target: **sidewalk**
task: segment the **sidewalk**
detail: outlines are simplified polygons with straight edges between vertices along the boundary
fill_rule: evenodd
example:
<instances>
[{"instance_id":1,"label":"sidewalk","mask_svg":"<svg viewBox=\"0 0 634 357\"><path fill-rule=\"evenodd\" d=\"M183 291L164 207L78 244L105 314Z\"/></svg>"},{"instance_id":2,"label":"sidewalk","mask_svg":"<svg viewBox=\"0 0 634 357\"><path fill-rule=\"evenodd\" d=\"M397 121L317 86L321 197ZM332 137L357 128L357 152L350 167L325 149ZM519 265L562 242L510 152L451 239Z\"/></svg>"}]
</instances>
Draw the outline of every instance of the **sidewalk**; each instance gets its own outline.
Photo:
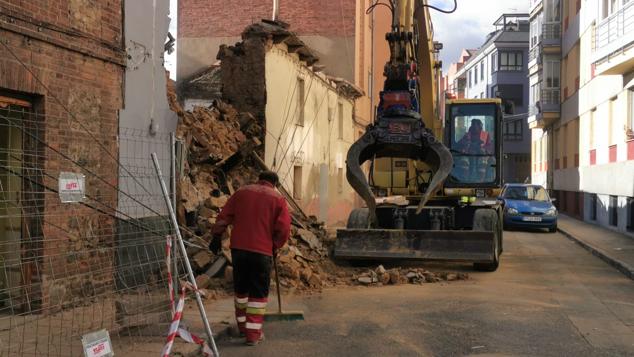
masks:
<instances>
[{"instance_id":1,"label":"sidewalk","mask_svg":"<svg viewBox=\"0 0 634 357\"><path fill-rule=\"evenodd\" d=\"M600 258L617 269L629 278L634 280L634 239L622 234L560 214L558 218L558 230L566 236L579 244L594 255Z\"/></svg>"}]
</instances>

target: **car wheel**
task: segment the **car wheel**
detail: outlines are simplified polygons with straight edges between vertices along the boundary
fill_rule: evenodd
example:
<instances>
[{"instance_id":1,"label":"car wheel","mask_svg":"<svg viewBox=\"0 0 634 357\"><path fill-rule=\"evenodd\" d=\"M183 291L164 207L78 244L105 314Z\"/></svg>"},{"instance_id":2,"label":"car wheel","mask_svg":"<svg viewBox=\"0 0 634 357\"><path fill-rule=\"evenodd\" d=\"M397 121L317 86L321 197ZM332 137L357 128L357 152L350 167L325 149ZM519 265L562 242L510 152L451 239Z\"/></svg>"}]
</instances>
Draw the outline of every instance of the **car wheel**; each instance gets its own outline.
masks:
<instances>
[{"instance_id":1,"label":"car wheel","mask_svg":"<svg viewBox=\"0 0 634 357\"><path fill-rule=\"evenodd\" d=\"M555 226L548 228L548 230L550 233L554 233L557 232L557 227L555 224Z\"/></svg>"}]
</instances>

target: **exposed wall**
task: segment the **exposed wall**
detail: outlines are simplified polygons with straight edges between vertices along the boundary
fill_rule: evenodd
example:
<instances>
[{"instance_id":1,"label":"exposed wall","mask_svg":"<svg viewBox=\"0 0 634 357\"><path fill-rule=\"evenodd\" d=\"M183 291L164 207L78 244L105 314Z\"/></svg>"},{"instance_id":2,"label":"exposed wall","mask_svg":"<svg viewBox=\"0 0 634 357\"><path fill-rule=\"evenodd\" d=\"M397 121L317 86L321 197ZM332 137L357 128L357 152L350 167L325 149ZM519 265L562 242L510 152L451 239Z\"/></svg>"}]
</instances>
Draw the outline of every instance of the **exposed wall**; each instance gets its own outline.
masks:
<instances>
[{"instance_id":1,"label":"exposed wall","mask_svg":"<svg viewBox=\"0 0 634 357\"><path fill-rule=\"evenodd\" d=\"M56 187L60 171L79 171L78 167L47 147L53 148L66 155L103 179L87 177L87 194L98 198L108 207L117 207L117 194L107 183L116 184L118 168L114 160L104 159L104 154L79 123L97 138L109 153L117 154L118 111L122 106L122 85L125 59L122 41L122 2L118 0L72 0L56 2L55 6L46 1L30 2L23 1L3 2L0 6L3 17L0 21L0 39L18 56L19 62L5 49L0 50L0 89L15 91L30 98L35 106L38 133L45 139L39 148L41 156L37 166L52 178L42 178L44 185ZM37 299L40 290L41 300L31 302L45 309L51 304L49 290L66 291L69 296L82 296L86 285L91 292L99 291L112 282L111 269L113 257L93 249L94 255L85 254L89 247L112 246L114 237L114 221L109 217L82 206L60 203L58 196L49 193L44 196L42 215L47 218L39 228L42 232L28 232L43 242L38 254L29 264L32 274L28 274L33 299ZM93 268L103 273L88 274ZM70 115L64 107L70 108L75 117ZM99 235L87 234L98 231Z\"/></svg>"},{"instance_id":2,"label":"exposed wall","mask_svg":"<svg viewBox=\"0 0 634 357\"><path fill-rule=\"evenodd\" d=\"M178 14L179 18L178 25L179 44L177 59L177 75L179 79L185 78L214 62L220 44L233 44L238 40L243 29L248 25L264 19L270 19L272 15L272 1L257 0L247 4L237 1L205 0L180 0ZM280 1L280 19L291 24L291 30L297 33L302 40L311 47L320 58L320 64L325 65L329 74L339 76L354 82L355 50L355 13L357 5L354 1L327 0L319 2L308 0L297 0L290 2Z\"/></svg>"},{"instance_id":3,"label":"exposed wall","mask_svg":"<svg viewBox=\"0 0 634 357\"><path fill-rule=\"evenodd\" d=\"M350 145L356 138L353 119L353 101L337 94L335 87L318 75L309 70L295 56L286 52L284 45L276 45L266 53L266 86L267 90L265 156L266 163L277 170L282 182L289 192L293 192L301 169L301 184L296 198L300 205L310 214L316 215L330 226L344 225L355 202L356 195L345 179L345 156ZM298 78L303 79L305 88L304 121L303 125L298 124L300 109L299 90L292 90L297 84ZM339 136L339 120L343 120L341 125L343 137ZM297 172L294 167L301 167Z\"/></svg>"},{"instance_id":4,"label":"exposed wall","mask_svg":"<svg viewBox=\"0 0 634 357\"><path fill-rule=\"evenodd\" d=\"M166 74L164 65L164 44L166 40L169 24L169 1L156 1L157 8L153 9L153 0L125 1L124 39L128 58L125 74L124 107L119 116L119 137L121 141L119 156L123 165L132 167L149 166L149 155L153 152L157 153L162 169L167 172L170 166L169 149L170 142L167 133L175 131L178 118L175 113L171 111L167 102L166 87ZM128 173L122 171L119 178L121 186L126 188L125 194L119 193L119 211L135 218L155 215L127 199L126 195L135 195L147 190L155 194L152 202L144 202L144 204L151 207L157 212L166 213L165 205L160 196L160 189L157 179L151 175L139 175L132 179ZM143 184L144 188L138 187L137 181Z\"/></svg>"}]
</instances>

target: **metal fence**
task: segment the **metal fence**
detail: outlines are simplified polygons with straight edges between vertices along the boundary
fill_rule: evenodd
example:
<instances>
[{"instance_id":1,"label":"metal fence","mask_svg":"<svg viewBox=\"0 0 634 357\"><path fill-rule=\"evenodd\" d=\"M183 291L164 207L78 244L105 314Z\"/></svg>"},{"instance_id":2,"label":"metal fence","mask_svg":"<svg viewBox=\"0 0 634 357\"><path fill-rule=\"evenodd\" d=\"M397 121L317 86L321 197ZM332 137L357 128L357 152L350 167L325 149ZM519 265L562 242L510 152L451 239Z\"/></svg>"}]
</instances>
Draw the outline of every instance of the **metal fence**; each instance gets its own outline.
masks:
<instances>
[{"instance_id":1,"label":"metal fence","mask_svg":"<svg viewBox=\"0 0 634 357\"><path fill-rule=\"evenodd\" d=\"M69 112L56 117L40 112L27 101L0 104L0 356L83 356L82 335L104 329L109 332L115 351L125 346L128 354L139 337L150 335L157 336L164 335L171 317L165 258L166 237L171 233L159 184L150 157L150 152L157 152L161 160L166 182L170 182L170 165L174 165L168 134L158 134L152 137L140 130L120 129L119 136L103 134L98 123L81 123L82 119Z\"/></svg>"}]
</instances>

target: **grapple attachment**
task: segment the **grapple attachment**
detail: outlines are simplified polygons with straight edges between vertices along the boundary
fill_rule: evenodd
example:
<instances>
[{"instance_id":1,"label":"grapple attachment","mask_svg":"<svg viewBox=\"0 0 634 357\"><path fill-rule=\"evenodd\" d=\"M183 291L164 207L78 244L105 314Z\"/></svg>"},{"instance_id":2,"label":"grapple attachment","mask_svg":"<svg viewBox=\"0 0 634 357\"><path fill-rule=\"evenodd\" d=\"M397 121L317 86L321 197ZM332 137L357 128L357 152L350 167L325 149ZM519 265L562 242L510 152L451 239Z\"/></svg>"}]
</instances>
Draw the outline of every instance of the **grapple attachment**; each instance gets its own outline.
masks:
<instances>
[{"instance_id":1,"label":"grapple attachment","mask_svg":"<svg viewBox=\"0 0 634 357\"><path fill-rule=\"evenodd\" d=\"M375 198L367 179L361 168L364 162L371 159L384 157L405 158L421 161L429 165L434 173L418 205L417 214L420 212L429 199L451 172L453 165L453 159L451 153L442 143L437 140L431 132L425 128L418 113L410 110L394 109L381 114L376 124L369 127L365 134L351 146L348 152L346 163L347 168L346 173L347 179L350 184L365 202L370 212L370 225L373 226L376 222L376 207Z\"/></svg>"}]
</instances>

